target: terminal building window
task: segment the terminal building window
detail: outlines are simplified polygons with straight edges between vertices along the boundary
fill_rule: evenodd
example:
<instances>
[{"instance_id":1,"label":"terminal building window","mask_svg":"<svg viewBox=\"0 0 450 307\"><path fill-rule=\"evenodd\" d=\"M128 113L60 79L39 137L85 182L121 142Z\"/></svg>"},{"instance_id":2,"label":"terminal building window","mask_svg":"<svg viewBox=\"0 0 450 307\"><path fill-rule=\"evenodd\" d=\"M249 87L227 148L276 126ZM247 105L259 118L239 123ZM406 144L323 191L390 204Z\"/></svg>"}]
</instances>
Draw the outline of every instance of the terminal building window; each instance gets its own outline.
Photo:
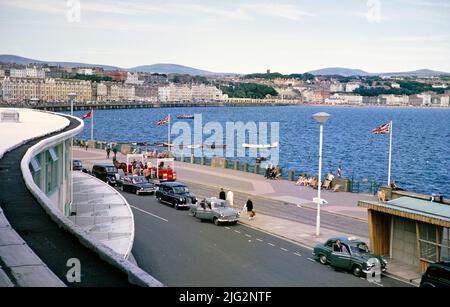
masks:
<instances>
[{"instance_id":1,"label":"terminal building window","mask_svg":"<svg viewBox=\"0 0 450 307\"><path fill-rule=\"evenodd\" d=\"M39 153L37 156L32 159L29 166L32 174L33 179L36 185L40 188L41 188L41 173L42 169L40 159L41 159L41 155Z\"/></svg>"},{"instance_id":2,"label":"terminal building window","mask_svg":"<svg viewBox=\"0 0 450 307\"><path fill-rule=\"evenodd\" d=\"M52 193L57 189L58 185L58 162L59 158L58 153L58 147L54 147L49 149L46 153L46 193L47 195Z\"/></svg>"}]
</instances>

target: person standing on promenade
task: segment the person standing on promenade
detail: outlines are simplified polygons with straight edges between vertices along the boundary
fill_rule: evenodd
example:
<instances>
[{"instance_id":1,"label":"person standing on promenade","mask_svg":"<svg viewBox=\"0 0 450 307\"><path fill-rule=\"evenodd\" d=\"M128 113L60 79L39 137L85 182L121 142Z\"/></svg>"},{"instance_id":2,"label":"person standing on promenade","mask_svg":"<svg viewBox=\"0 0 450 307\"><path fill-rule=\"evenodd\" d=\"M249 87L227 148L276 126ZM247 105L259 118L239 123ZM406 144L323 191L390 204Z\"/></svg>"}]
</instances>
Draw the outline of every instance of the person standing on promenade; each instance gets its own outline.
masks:
<instances>
[{"instance_id":1,"label":"person standing on promenade","mask_svg":"<svg viewBox=\"0 0 450 307\"><path fill-rule=\"evenodd\" d=\"M223 188L221 188L221 190L219 194L219 199L224 200L226 200L226 196L225 192Z\"/></svg>"},{"instance_id":2,"label":"person standing on promenade","mask_svg":"<svg viewBox=\"0 0 450 307\"><path fill-rule=\"evenodd\" d=\"M106 149L106 153L107 159L110 159L110 155L111 149L109 145L108 145Z\"/></svg>"},{"instance_id":3,"label":"person standing on promenade","mask_svg":"<svg viewBox=\"0 0 450 307\"><path fill-rule=\"evenodd\" d=\"M88 141L87 143L86 141L85 146L86 151L87 151L89 146Z\"/></svg>"},{"instance_id":4,"label":"person standing on promenade","mask_svg":"<svg viewBox=\"0 0 450 307\"><path fill-rule=\"evenodd\" d=\"M113 150L114 158L118 158L116 157L117 153L117 146L113 146Z\"/></svg>"},{"instance_id":5,"label":"person standing on promenade","mask_svg":"<svg viewBox=\"0 0 450 307\"><path fill-rule=\"evenodd\" d=\"M234 193L232 191L228 191L227 194L226 200L228 203L229 207L234 207Z\"/></svg>"},{"instance_id":6,"label":"person standing on promenade","mask_svg":"<svg viewBox=\"0 0 450 307\"><path fill-rule=\"evenodd\" d=\"M248 217L249 215L249 220L253 219L255 215L254 210L253 212L254 206L253 208L253 203L250 198L247 201L246 206Z\"/></svg>"}]
</instances>

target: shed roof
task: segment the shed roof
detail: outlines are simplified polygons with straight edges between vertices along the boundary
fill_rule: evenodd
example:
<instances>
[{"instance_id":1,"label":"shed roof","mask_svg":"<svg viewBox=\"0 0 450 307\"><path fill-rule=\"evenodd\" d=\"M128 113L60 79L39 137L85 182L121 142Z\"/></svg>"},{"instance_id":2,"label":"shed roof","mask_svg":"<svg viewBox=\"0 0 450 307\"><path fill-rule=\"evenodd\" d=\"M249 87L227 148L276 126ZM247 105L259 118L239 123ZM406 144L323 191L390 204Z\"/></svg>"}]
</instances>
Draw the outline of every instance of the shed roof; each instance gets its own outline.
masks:
<instances>
[{"instance_id":1,"label":"shed roof","mask_svg":"<svg viewBox=\"0 0 450 307\"><path fill-rule=\"evenodd\" d=\"M445 204L438 203L409 197L402 197L388 202L360 201L358 202L358 206L389 214L403 217L428 223L446 227L450 227L450 206Z\"/></svg>"}]
</instances>

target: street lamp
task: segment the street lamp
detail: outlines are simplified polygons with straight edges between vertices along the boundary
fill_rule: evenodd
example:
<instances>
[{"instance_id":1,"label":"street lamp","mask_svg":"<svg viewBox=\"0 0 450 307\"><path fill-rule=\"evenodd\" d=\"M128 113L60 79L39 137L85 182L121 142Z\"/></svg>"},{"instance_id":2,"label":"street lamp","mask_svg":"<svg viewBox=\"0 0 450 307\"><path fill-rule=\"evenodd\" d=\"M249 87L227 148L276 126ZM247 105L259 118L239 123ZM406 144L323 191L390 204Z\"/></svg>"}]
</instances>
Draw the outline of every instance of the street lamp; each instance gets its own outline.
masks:
<instances>
[{"instance_id":1,"label":"street lamp","mask_svg":"<svg viewBox=\"0 0 450 307\"><path fill-rule=\"evenodd\" d=\"M320 207L323 203L324 202L321 198L321 187L322 183L321 179L322 171L322 159L323 137L323 127L326 122L329 118L330 114L324 112L320 112L313 115L314 119L320 124L320 132L319 155L319 161L318 182L318 186L317 205L316 228L316 236L320 236Z\"/></svg>"},{"instance_id":2,"label":"street lamp","mask_svg":"<svg viewBox=\"0 0 450 307\"><path fill-rule=\"evenodd\" d=\"M76 93L69 93L68 95L71 105L71 116L73 116L73 103L77 95Z\"/></svg>"}]
</instances>

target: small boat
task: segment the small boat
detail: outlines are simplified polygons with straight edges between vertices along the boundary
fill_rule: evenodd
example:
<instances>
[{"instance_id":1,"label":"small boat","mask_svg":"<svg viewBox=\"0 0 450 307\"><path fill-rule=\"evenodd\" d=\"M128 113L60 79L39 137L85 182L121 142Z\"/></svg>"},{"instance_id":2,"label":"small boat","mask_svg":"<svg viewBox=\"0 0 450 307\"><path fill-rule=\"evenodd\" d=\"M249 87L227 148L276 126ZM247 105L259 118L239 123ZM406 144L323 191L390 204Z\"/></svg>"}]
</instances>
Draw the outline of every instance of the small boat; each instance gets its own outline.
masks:
<instances>
[{"instance_id":1,"label":"small boat","mask_svg":"<svg viewBox=\"0 0 450 307\"><path fill-rule=\"evenodd\" d=\"M194 115L190 114L181 114L176 116L178 120L179 119L194 119Z\"/></svg>"},{"instance_id":2,"label":"small boat","mask_svg":"<svg viewBox=\"0 0 450 307\"><path fill-rule=\"evenodd\" d=\"M243 142L242 147L246 148L250 148L265 149L275 148L279 146L279 143L277 142L275 142L271 144L250 144L244 143Z\"/></svg>"}]
</instances>

